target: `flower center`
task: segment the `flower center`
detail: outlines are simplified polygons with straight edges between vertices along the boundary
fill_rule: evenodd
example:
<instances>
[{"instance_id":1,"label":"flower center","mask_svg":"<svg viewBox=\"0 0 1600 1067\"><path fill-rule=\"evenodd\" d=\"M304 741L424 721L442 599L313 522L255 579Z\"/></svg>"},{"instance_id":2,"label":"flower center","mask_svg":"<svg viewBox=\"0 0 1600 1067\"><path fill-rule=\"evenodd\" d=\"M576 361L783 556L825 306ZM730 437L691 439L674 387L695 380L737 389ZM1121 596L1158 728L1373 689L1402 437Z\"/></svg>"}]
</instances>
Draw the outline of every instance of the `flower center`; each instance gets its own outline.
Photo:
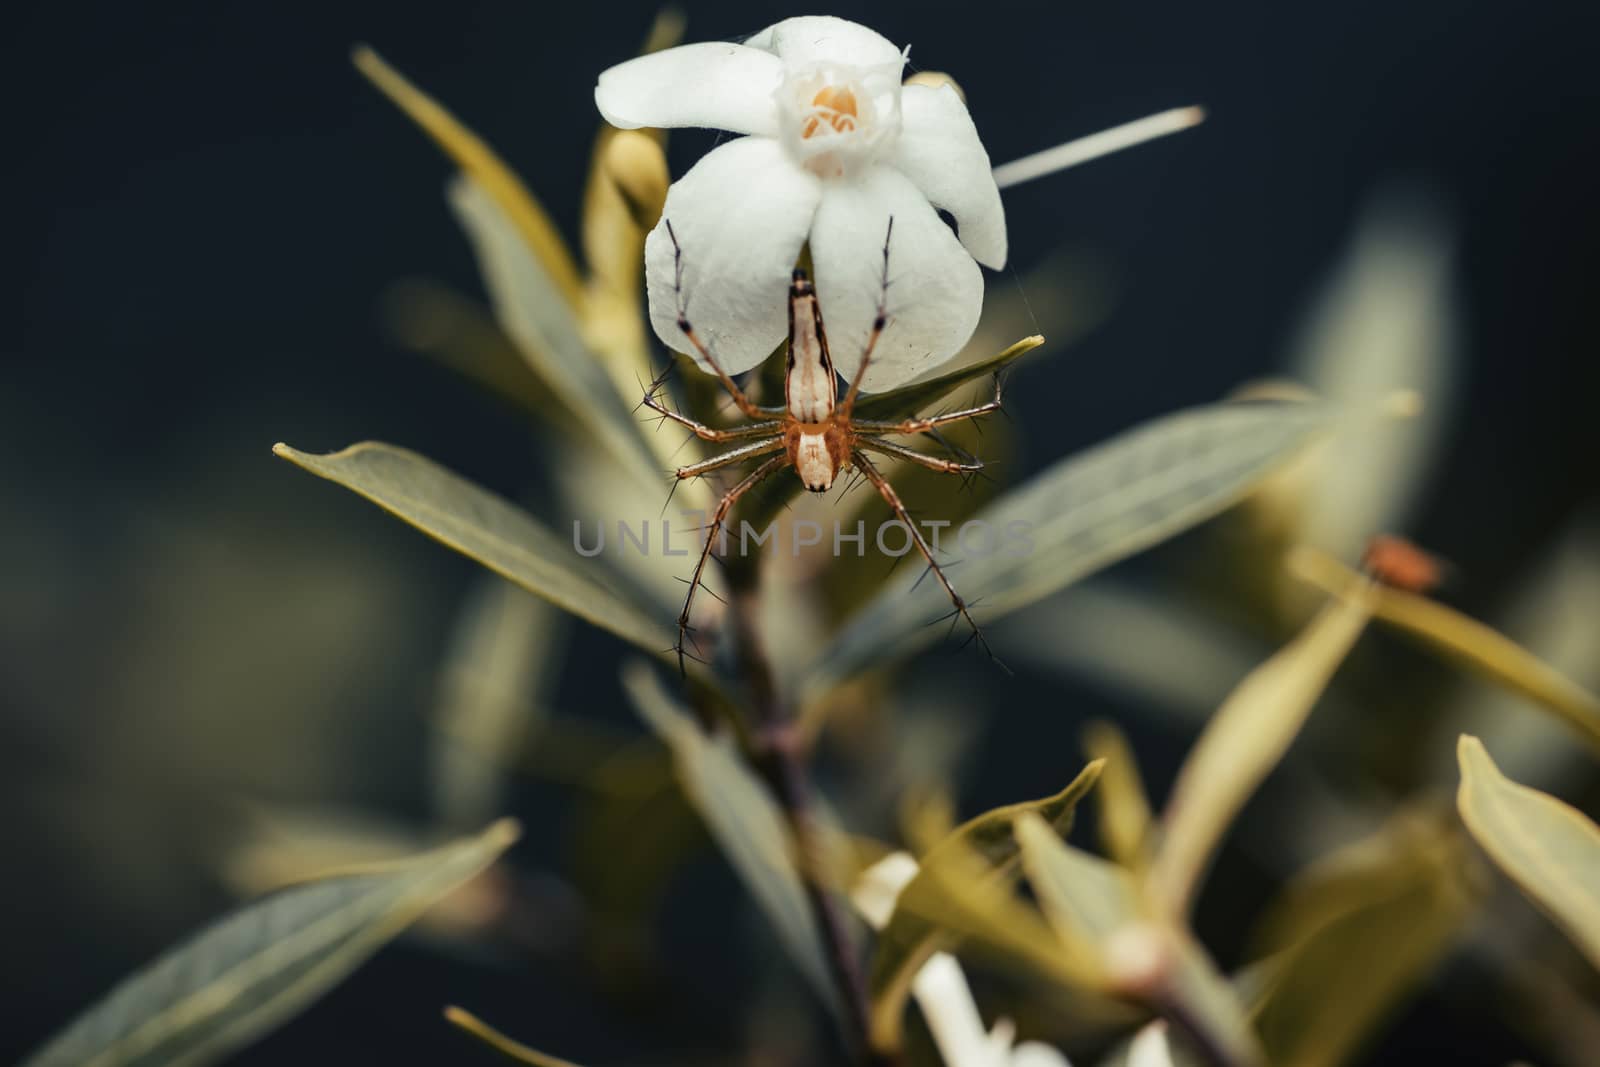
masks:
<instances>
[{"instance_id":1,"label":"flower center","mask_svg":"<svg viewBox=\"0 0 1600 1067\"><path fill-rule=\"evenodd\" d=\"M808 139L818 134L853 132L857 128L858 112L855 94L849 86L825 86L813 96L809 113L804 118L801 129L801 139Z\"/></svg>"},{"instance_id":2,"label":"flower center","mask_svg":"<svg viewBox=\"0 0 1600 1067\"><path fill-rule=\"evenodd\" d=\"M783 140L795 161L821 178L835 178L862 172L892 144L900 128L899 64L877 68L830 66L791 70L777 92Z\"/></svg>"}]
</instances>

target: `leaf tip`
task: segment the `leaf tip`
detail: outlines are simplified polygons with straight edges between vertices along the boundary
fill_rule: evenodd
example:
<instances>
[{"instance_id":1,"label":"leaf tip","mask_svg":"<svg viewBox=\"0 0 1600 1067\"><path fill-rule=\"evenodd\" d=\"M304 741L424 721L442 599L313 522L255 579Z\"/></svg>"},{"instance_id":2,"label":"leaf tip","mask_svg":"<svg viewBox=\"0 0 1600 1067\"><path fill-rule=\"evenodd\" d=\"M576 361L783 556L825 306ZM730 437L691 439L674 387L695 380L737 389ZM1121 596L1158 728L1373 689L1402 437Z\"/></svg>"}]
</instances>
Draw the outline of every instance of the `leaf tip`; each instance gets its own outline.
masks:
<instances>
[{"instance_id":1,"label":"leaf tip","mask_svg":"<svg viewBox=\"0 0 1600 1067\"><path fill-rule=\"evenodd\" d=\"M483 837L484 842L500 850L508 848L520 838L522 831L520 823L516 818L506 817L498 820L485 831Z\"/></svg>"},{"instance_id":2,"label":"leaf tip","mask_svg":"<svg viewBox=\"0 0 1600 1067\"><path fill-rule=\"evenodd\" d=\"M375 83L382 83L384 79L394 77L396 73L382 57L369 45L364 42L358 42L351 49L350 58L353 65L364 75Z\"/></svg>"},{"instance_id":3,"label":"leaf tip","mask_svg":"<svg viewBox=\"0 0 1600 1067\"><path fill-rule=\"evenodd\" d=\"M1460 794L1464 801L1469 779L1476 775L1480 777L1485 775L1500 776L1499 770L1480 739L1475 735L1464 733L1459 736L1457 747L1458 764L1461 777Z\"/></svg>"}]
</instances>

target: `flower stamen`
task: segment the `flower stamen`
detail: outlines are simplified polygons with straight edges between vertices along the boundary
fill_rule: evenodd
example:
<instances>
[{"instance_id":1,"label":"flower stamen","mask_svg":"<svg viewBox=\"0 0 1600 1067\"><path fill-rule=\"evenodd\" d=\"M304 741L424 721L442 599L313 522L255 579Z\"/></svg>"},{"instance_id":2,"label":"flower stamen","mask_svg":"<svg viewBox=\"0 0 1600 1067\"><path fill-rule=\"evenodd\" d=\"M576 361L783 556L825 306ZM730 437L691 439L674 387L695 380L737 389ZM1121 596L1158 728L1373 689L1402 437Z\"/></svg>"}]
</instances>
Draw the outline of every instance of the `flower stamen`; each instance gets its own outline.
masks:
<instances>
[{"instance_id":1,"label":"flower stamen","mask_svg":"<svg viewBox=\"0 0 1600 1067\"><path fill-rule=\"evenodd\" d=\"M821 88L812 98L809 111L802 124L801 139L808 139L826 127L834 133L852 132L856 129L859 113L855 94L851 87L829 85Z\"/></svg>"}]
</instances>

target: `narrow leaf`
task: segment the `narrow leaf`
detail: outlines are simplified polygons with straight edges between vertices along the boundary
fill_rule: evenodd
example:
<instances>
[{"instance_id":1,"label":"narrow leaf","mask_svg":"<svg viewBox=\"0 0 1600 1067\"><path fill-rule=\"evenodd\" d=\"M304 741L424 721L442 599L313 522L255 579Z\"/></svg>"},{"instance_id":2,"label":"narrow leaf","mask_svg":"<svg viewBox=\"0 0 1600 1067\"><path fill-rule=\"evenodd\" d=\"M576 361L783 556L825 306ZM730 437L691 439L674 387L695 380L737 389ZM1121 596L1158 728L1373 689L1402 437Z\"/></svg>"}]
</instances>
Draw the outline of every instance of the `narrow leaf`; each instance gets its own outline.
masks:
<instances>
[{"instance_id":1,"label":"narrow leaf","mask_svg":"<svg viewBox=\"0 0 1600 1067\"><path fill-rule=\"evenodd\" d=\"M727 858L772 923L785 947L825 1002L835 1007L836 999L830 973L821 952L821 935L797 867L795 846L782 815L768 790L750 771L732 738L724 734L708 737L688 713L676 705L650 667L636 661L625 668L622 682L640 715L672 752L679 782Z\"/></svg>"},{"instance_id":2,"label":"narrow leaf","mask_svg":"<svg viewBox=\"0 0 1600 1067\"><path fill-rule=\"evenodd\" d=\"M1092 787L1102 766L1092 762L1061 792L1045 799L997 808L961 825L922 858L918 874L901 892L894 912L879 939L869 980L872 1040L876 1049L891 1050L900 1047L904 1009L913 978L933 954L951 947L956 938L932 918L948 912L952 890L977 881L1007 887L1019 864L1019 847L1013 834L1013 823L1021 814L1034 813L1064 834L1070 828L1076 806ZM980 877L973 879L975 859ZM983 885L972 885L973 892L981 892Z\"/></svg>"},{"instance_id":3,"label":"narrow leaf","mask_svg":"<svg viewBox=\"0 0 1600 1067\"><path fill-rule=\"evenodd\" d=\"M996 355L953 371L882 393L863 396L856 403L855 414L862 419L882 420L906 417L919 413L948 396L964 385L984 377L999 373L1022 356L1043 344L1044 336L1033 335L1016 342Z\"/></svg>"},{"instance_id":4,"label":"narrow leaf","mask_svg":"<svg viewBox=\"0 0 1600 1067\"><path fill-rule=\"evenodd\" d=\"M1063 461L990 504L972 520L987 543L974 542L973 551L961 551L958 538L946 531L944 560L962 559L951 578L966 600L977 602L980 621L996 619L1219 513L1324 431L1330 420L1324 408L1300 404L1221 404L1165 417ZM939 583L918 581L922 567L903 567L819 654L809 672L807 697L816 697L861 670L877 667L937 639L942 630L928 625L950 609Z\"/></svg>"},{"instance_id":5,"label":"narrow leaf","mask_svg":"<svg viewBox=\"0 0 1600 1067\"><path fill-rule=\"evenodd\" d=\"M491 193L471 178L459 178L448 187L449 204L472 242L497 320L543 383L550 389L571 426L606 449L620 465L640 478L642 484L661 484L656 461L648 451L639 425L632 417L602 363L585 342L577 317L551 284L548 275Z\"/></svg>"},{"instance_id":6,"label":"narrow leaf","mask_svg":"<svg viewBox=\"0 0 1600 1067\"><path fill-rule=\"evenodd\" d=\"M1456 806L1469 831L1494 861L1560 927L1598 968L1600 964L1600 827L1571 806L1547 794L1504 778L1478 738L1463 734L1458 745L1461 779Z\"/></svg>"},{"instance_id":7,"label":"narrow leaf","mask_svg":"<svg viewBox=\"0 0 1600 1067\"><path fill-rule=\"evenodd\" d=\"M1089 724L1084 731L1084 747L1089 758L1104 761L1105 767L1096 801L1100 841L1104 849L1113 860L1132 871L1141 872L1148 863L1151 840L1152 814L1132 749L1123 733L1108 722L1097 721Z\"/></svg>"},{"instance_id":8,"label":"narrow leaf","mask_svg":"<svg viewBox=\"0 0 1600 1067\"><path fill-rule=\"evenodd\" d=\"M1016 832L1024 870L1045 915L1064 942L1090 950L1098 965L1105 942L1121 929L1141 919L1142 905L1139 888L1128 870L1095 855L1070 846L1037 815L1027 814L1016 819Z\"/></svg>"},{"instance_id":9,"label":"narrow leaf","mask_svg":"<svg viewBox=\"0 0 1600 1067\"><path fill-rule=\"evenodd\" d=\"M1214 851L1245 801L1282 757L1335 672L1366 625L1371 610L1369 598L1358 592L1328 604L1299 635L1246 677L1222 705L1189 754L1175 781L1163 818L1162 839L1150 872L1149 891L1160 913L1177 922L1187 916L1197 887Z\"/></svg>"},{"instance_id":10,"label":"narrow leaf","mask_svg":"<svg viewBox=\"0 0 1600 1067\"><path fill-rule=\"evenodd\" d=\"M484 869L518 837L517 824L503 819L478 836L411 859L301 885L266 898L218 922L126 980L25 1062L24 1067L194 1067L214 1063L290 1018L346 976L442 897Z\"/></svg>"},{"instance_id":11,"label":"narrow leaf","mask_svg":"<svg viewBox=\"0 0 1600 1067\"><path fill-rule=\"evenodd\" d=\"M454 1025L486 1044L511 1061L539 1067L578 1067L569 1061L545 1054L526 1046L495 1029L466 1010L456 1006L450 1006L445 1009L445 1018Z\"/></svg>"},{"instance_id":12,"label":"narrow leaf","mask_svg":"<svg viewBox=\"0 0 1600 1067\"><path fill-rule=\"evenodd\" d=\"M490 813L501 811L508 769L524 751L526 743L548 717L548 699L565 650L568 622L553 606L492 574L482 574L454 627L434 711L429 766L434 809L441 820L451 826L480 825Z\"/></svg>"},{"instance_id":13,"label":"narrow leaf","mask_svg":"<svg viewBox=\"0 0 1600 1067\"><path fill-rule=\"evenodd\" d=\"M1384 586L1375 591L1374 616L1430 646L1462 666L1541 705L1572 726L1593 747L1600 751L1600 696L1591 693L1497 631L1427 597ZM1328 590L1344 589L1362 579L1329 555L1302 549L1291 557L1291 567L1300 578Z\"/></svg>"},{"instance_id":14,"label":"narrow leaf","mask_svg":"<svg viewBox=\"0 0 1600 1067\"><path fill-rule=\"evenodd\" d=\"M1219 1061L1234 1064L1261 1064L1265 1060L1250 1027L1247 1010L1203 950L1180 930L1145 920L1146 908L1138 885L1129 870L1068 845L1036 815L1020 816L1016 830L1029 883L1058 937L1091 972L1104 993L1138 999L1156 1010L1182 1020L1197 1041L1226 1055Z\"/></svg>"},{"instance_id":15,"label":"narrow leaf","mask_svg":"<svg viewBox=\"0 0 1600 1067\"><path fill-rule=\"evenodd\" d=\"M539 256L540 261L571 306L576 306L582 290L578 269L553 222L527 188L489 146L432 98L419 90L368 46L356 47L352 59L357 68L412 119L451 157L454 162L488 192L513 224L522 241Z\"/></svg>"},{"instance_id":16,"label":"narrow leaf","mask_svg":"<svg viewBox=\"0 0 1600 1067\"><path fill-rule=\"evenodd\" d=\"M371 441L329 455L311 455L279 443L273 452L309 471L352 490L433 537L551 603L652 653L661 653L673 640L667 628L615 591L600 565L583 558L525 512L413 452Z\"/></svg>"},{"instance_id":17,"label":"narrow leaf","mask_svg":"<svg viewBox=\"0 0 1600 1067\"><path fill-rule=\"evenodd\" d=\"M1296 878L1269 911L1257 940L1276 957L1277 979L1260 1010L1256 1022L1273 1064L1289 1067L1331 1067L1348 1062L1377 1028L1428 975L1451 944L1474 904L1464 843L1441 818L1406 811L1373 836L1335 851Z\"/></svg>"}]
</instances>

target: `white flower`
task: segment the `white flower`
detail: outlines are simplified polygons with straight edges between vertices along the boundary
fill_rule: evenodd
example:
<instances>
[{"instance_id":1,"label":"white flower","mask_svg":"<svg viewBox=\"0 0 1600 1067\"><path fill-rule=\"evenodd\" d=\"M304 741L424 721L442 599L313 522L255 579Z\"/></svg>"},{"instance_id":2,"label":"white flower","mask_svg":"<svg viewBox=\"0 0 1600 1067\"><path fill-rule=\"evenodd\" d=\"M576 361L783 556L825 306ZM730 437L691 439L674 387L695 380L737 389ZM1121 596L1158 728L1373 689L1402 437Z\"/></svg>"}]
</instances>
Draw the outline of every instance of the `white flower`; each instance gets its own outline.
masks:
<instances>
[{"instance_id":1,"label":"white flower","mask_svg":"<svg viewBox=\"0 0 1600 1067\"><path fill-rule=\"evenodd\" d=\"M1015 1028L1009 1019L998 1019L992 1030L986 1030L961 967L952 955L941 952L933 954L914 977L911 988L946 1067L1072 1067L1066 1057L1052 1046L1030 1041L1014 1046ZM856 911L877 931L888 925L901 892L919 872L918 862L906 852L893 852L862 873L850 892Z\"/></svg>"},{"instance_id":2,"label":"white flower","mask_svg":"<svg viewBox=\"0 0 1600 1067\"><path fill-rule=\"evenodd\" d=\"M670 221L683 250L683 289L689 316L729 373L740 373L762 362L787 335L787 287L801 248L809 240L814 279L825 317L833 363L846 378L853 378L879 302L885 237L893 217L888 324L862 384L870 392L892 388L945 361L965 344L977 324L984 290L978 263L1000 269L1007 255L1004 215L989 160L959 94L950 86L901 85L905 53L866 27L833 17L797 17L778 23L741 44L705 43L678 47L620 64L601 74L594 97L606 121L623 128L702 126L748 135L718 146L670 187L661 224L648 237L645 258L651 320L660 339L675 351L688 348L678 327L673 246L664 226ZM936 212L939 208L954 218L959 238Z\"/></svg>"}]
</instances>

